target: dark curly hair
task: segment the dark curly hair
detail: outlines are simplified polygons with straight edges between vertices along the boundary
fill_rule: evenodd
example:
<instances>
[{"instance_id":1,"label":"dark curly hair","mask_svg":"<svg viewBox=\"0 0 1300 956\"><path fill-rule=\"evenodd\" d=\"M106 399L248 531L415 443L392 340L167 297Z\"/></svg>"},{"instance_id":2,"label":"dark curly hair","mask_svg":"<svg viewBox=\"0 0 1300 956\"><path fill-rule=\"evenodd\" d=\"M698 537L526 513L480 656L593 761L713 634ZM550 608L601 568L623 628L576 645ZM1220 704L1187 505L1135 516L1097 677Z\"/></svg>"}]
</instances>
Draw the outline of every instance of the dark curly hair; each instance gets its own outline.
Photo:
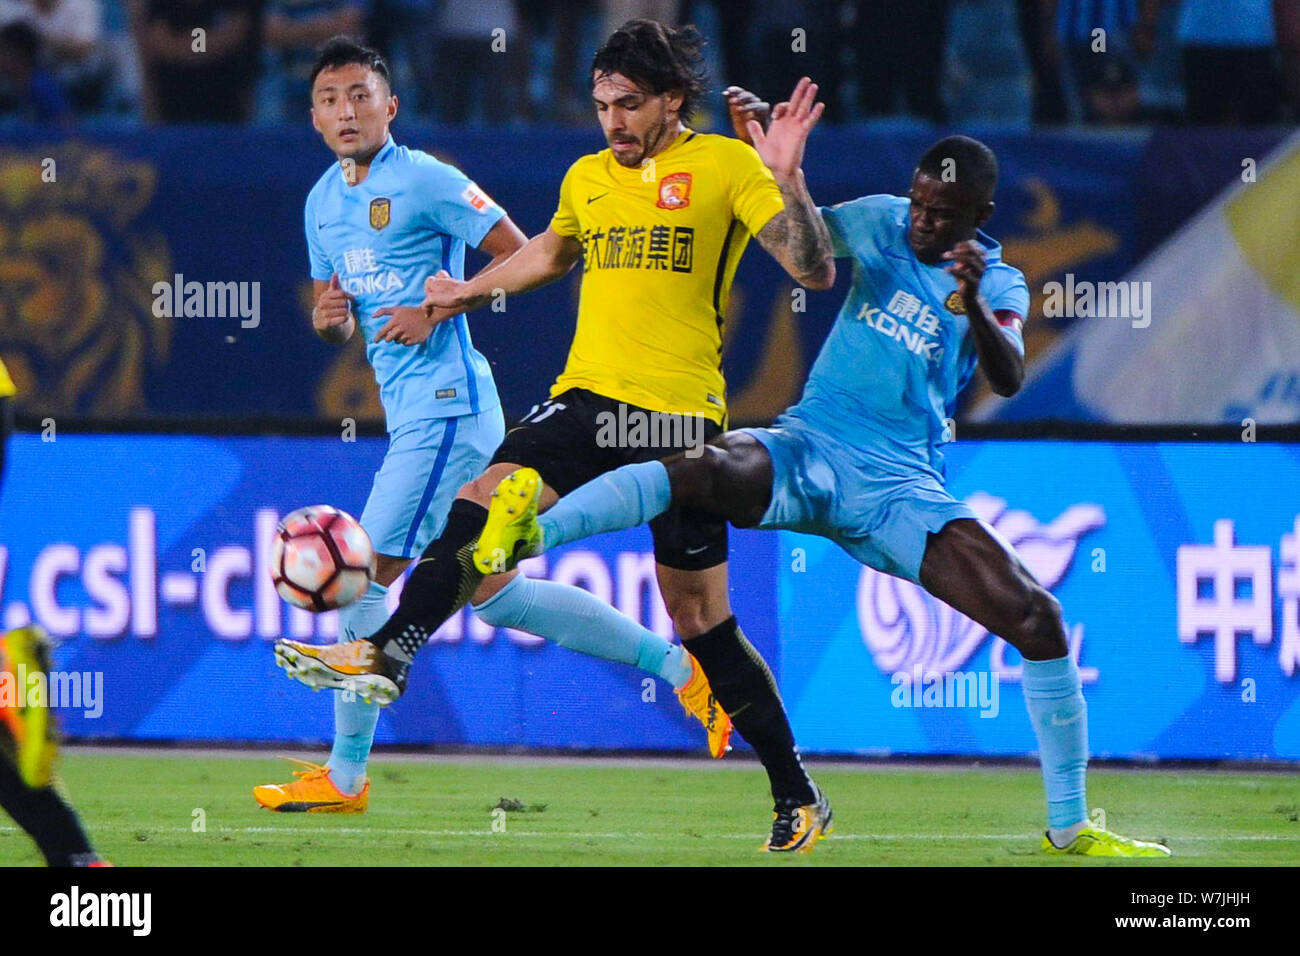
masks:
<instances>
[{"instance_id":1,"label":"dark curly hair","mask_svg":"<svg viewBox=\"0 0 1300 956\"><path fill-rule=\"evenodd\" d=\"M315 79L324 70L333 69L352 64L357 64L369 68L383 79L391 93L392 87L389 69L381 54L377 51L348 36L338 35L329 39L319 48L310 75L310 86L314 86Z\"/></svg>"},{"instance_id":2,"label":"dark curly hair","mask_svg":"<svg viewBox=\"0 0 1300 956\"><path fill-rule=\"evenodd\" d=\"M702 51L704 40L697 29L690 25L672 29L655 20L639 19L628 21L612 34L596 52L591 66L591 85L598 76L620 73L641 88L657 95L673 92L681 93L683 100L679 114L684 123L693 115L706 91Z\"/></svg>"}]
</instances>

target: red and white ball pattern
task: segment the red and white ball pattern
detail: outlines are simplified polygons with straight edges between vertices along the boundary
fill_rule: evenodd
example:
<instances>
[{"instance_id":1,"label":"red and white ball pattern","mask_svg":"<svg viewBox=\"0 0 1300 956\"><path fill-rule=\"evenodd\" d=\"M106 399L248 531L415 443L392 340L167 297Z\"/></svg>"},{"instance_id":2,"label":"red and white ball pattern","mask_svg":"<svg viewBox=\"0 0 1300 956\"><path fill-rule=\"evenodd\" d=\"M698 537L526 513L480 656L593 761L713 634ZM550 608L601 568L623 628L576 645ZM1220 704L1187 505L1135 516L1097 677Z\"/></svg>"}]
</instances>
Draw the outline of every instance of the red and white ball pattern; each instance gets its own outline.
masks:
<instances>
[{"instance_id":1,"label":"red and white ball pattern","mask_svg":"<svg viewBox=\"0 0 1300 956\"><path fill-rule=\"evenodd\" d=\"M270 566L277 593L288 603L315 612L322 612L343 607L359 599L365 592L375 573L375 552L367 534L353 516L327 505L303 507L286 516L277 527Z\"/></svg>"}]
</instances>

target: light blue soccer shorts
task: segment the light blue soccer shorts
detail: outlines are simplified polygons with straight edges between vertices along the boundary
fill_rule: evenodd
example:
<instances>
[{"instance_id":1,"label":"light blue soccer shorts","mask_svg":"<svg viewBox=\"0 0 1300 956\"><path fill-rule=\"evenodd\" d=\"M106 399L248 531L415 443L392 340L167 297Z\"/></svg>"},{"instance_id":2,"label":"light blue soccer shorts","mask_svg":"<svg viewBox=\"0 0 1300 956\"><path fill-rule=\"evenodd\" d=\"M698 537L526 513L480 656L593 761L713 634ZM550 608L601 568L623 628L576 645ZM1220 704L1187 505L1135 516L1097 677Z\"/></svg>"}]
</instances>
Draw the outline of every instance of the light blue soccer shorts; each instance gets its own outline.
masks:
<instances>
[{"instance_id":1,"label":"light blue soccer shorts","mask_svg":"<svg viewBox=\"0 0 1300 956\"><path fill-rule=\"evenodd\" d=\"M873 568L917 583L929 533L937 532L953 519L977 517L970 507L952 497L933 473L902 464L887 466L809 426L786 419L771 428L743 428L767 449L774 465L772 499L759 527L815 534L835 542L858 561Z\"/></svg>"},{"instance_id":2,"label":"light blue soccer shorts","mask_svg":"<svg viewBox=\"0 0 1300 956\"><path fill-rule=\"evenodd\" d=\"M388 448L359 521L369 535L377 553L397 557L416 557L441 533L453 500L460 487L483 472L504 437L504 422L500 407L458 417L418 420L399 427L390 434Z\"/></svg>"}]
</instances>

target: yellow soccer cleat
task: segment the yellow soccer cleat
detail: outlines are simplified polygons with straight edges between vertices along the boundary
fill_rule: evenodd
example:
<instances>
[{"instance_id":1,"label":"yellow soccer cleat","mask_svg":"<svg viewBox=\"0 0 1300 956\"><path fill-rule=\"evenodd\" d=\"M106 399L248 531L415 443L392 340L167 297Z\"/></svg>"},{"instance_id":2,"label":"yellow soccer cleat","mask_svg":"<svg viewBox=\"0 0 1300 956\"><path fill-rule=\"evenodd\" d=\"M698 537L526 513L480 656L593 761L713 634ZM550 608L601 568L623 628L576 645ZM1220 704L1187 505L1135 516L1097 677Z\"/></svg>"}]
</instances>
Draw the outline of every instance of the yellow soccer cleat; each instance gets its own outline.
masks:
<instances>
[{"instance_id":1,"label":"yellow soccer cleat","mask_svg":"<svg viewBox=\"0 0 1300 956\"><path fill-rule=\"evenodd\" d=\"M345 795L333 784L329 767L286 757L306 769L293 771L296 781L282 785L262 785L254 788L253 795L258 804L264 808L279 812L355 813L367 811L370 783L369 779L357 795Z\"/></svg>"},{"instance_id":2,"label":"yellow soccer cleat","mask_svg":"<svg viewBox=\"0 0 1300 956\"><path fill-rule=\"evenodd\" d=\"M538 471L524 467L511 473L499 482L489 502L488 517L476 544L473 557L475 566L484 576L514 570L520 560L542 552L541 532L537 522L538 505L544 485Z\"/></svg>"},{"instance_id":3,"label":"yellow soccer cleat","mask_svg":"<svg viewBox=\"0 0 1300 956\"><path fill-rule=\"evenodd\" d=\"M1078 834L1073 841L1064 848L1056 847L1045 833L1040 848L1049 855L1080 855L1100 857L1135 858L1160 858L1172 856L1171 850L1164 844L1134 840L1088 823Z\"/></svg>"},{"instance_id":4,"label":"yellow soccer cleat","mask_svg":"<svg viewBox=\"0 0 1300 956\"><path fill-rule=\"evenodd\" d=\"M368 640L357 640L328 645L317 645L286 639L276 641L274 649L276 664L287 672L289 676L314 689L328 688L352 692L368 702L372 701L386 707L399 698L405 689L409 672L409 665L388 656Z\"/></svg>"},{"instance_id":5,"label":"yellow soccer cleat","mask_svg":"<svg viewBox=\"0 0 1300 956\"><path fill-rule=\"evenodd\" d=\"M778 803L774 810L772 831L768 839L759 849L764 852L810 852L819 840L824 840L827 835L833 832L833 813L829 802L820 788L814 785L815 802L800 806L787 803Z\"/></svg>"},{"instance_id":6,"label":"yellow soccer cleat","mask_svg":"<svg viewBox=\"0 0 1300 956\"><path fill-rule=\"evenodd\" d=\"M47 633L37 625L29 625L0 636L0 759L7 759L16 766L23 781L29 788L40 789L50 785L58 747L56 730L47 699L28 706L27 694L30 676L49 673L51 641Z\"/></svg>"},{"instance_id":7,"label":"yellow soccer cleat","mask_svg":"<svg viewBox=\"0 0 1300 956\"><path fill-rule=\"evenodd\" d=\"M686 651L691 665L691 674L686 684L674 691L687 714L700 721L706 729L710 755L714 758L721 758L731 749L729 744L733 726L730 718L716 701L706 675L693 655Z\"/></svg>"}]
</instances>

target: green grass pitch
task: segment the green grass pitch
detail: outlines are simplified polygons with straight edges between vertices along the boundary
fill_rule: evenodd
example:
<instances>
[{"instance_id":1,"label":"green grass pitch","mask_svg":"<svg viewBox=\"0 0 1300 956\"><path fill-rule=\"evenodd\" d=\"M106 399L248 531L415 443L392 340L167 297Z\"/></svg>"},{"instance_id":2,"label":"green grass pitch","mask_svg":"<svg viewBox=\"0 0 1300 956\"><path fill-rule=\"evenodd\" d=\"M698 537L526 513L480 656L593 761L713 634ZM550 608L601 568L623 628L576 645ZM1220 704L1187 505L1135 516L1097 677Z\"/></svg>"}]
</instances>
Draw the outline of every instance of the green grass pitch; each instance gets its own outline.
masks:
<instances>
[{"instance_id":1,"label":"green grass pitch","mask_svg":"<svg viewBox=\"0 0 1300 956\"><path fill-rule=\"evenodd\" d=\"M372 765L372 802L366 815L276 814L257 808L249 792L254 784L289 780L289 765L271 756L161 752L157 755L81 749L65 756L61 773L99 849L118 865L699 865L1114 865L1118 862L1050 857L1037 852L1043 813L1042 787L1035 769L809 763L834 804L837 831L812 853L780 858L756 852L770 819L764 776L755 762L617 761L543 758L377 758ZM1122 862L1117 865L1296 865L1300 860L1300 775L1286 773L1095 769L1090 774L1089 805L1105 809L1108 826L1127 835L1168 840L1176 855L1169 861ZM0 865L38 865L40 860L26 836L0 815ZM497 833L492 810L503 797L520 802L526 809L496 814Z\"/></svg>"}]
</instances>

